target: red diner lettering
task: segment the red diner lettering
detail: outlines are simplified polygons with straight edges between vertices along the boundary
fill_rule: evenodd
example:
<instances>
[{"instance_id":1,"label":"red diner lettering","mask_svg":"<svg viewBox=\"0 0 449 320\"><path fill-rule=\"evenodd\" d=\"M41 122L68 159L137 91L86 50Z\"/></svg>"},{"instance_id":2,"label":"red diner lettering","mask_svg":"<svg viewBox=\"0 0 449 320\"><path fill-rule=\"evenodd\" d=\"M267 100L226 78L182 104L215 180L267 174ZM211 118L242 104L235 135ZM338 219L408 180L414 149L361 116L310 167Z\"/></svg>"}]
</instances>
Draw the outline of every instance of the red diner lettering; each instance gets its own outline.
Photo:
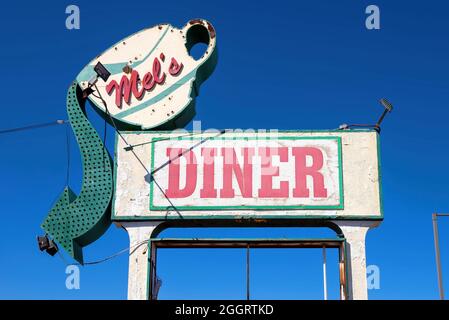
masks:
<instances>
[{"instance_id":1,"label":"red diner lettering","mask_svg":"<svg viewBox=\"0 0 449 320\"><path fill-rule=\"evenodd\" d=\"M323 166L323 155L320 149L313 147L294 147L292 151L295 158L295 180L296 184L293 190L293 197L305 198L309 197L310 192L307 186L307 175L313 178L313 185L314 197L321 198L327 197L327 190L324 184L324 177L320 171ZM307 167L306 160L307 156L312 157L312 165Z\"/></svg>"},{"instance_id":2,"label":"red diner lettering","mask_svg":"<svg viewBox=\"0 0 449 320\"><path fill-rule=\"evenodd\" d=\"M216 154L216 148L202 148L201 153L204 161L203 168L203 186L200 192L200 198L217 198L217 191L214 186L215 182L214 171L214 162Z\"/></svg>"},{"instance_id":3,"label":"red diner lettering","mask_svg":"<svg viewBox=\"0 0 449 320\"><path fill-rule=\"evenodd\" d=\"M288 162L288 147L263 147L265 148L260 148L258 153L261 159L261 186L258 192L259 198L288 198L289 194L289 185L288 181L280 181L280 188L273 188L273 177L279 176L279 167L274 167L272 164L272 157L275 155L279 156L281 162Z\"/></svg>"},{"instance_id":4,"label":"red diner lettering","mask_svg":"<svg viewBox=\"0 0 449 320\"><path fill-rule=\"evenodd\" d=\"M246 147L241 149L244 159L243 168L239 165L234 148L221 148L221 153L223 157L223 185L220 191L220 198L234 198L235 194L233 187L232 180L233 175L235 175L237 181L243 198L252 198L252 158L254 154L254 148L248 148Z\"/></svg>"},{"instance_id":5,"label":"red diner lettering","mask_svg":"<svg viewBox=\"0 0 449 320\"><path fill-rule=\"evenodd\" d=\"M197 178L197 163L195 154L191 150L189 151L183 148L166 148L166 154L169 158L169 168L168 187L165 192L166 196L169 198L185 198L192 195L196 188ZM183 157L187 160L185 179L185 186L181 189L180 182L180 158Z\"/></svg>"}]
</instances>

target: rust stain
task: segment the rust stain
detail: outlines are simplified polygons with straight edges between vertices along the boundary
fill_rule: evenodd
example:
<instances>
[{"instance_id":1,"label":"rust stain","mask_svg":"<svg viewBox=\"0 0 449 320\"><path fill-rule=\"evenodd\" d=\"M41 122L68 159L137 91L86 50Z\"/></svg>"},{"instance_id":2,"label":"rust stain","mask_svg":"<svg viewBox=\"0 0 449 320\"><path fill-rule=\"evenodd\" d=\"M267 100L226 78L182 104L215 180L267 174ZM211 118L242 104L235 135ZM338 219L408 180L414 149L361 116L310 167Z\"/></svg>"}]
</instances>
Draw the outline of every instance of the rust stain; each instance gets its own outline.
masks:
<instances>
[{"instance_id":1,"label":"rust stain","mask_svg":"<svg viewBox=\"0 0 449 320\"><path fill-rule=\"evenodd\" d=\"M204 25L204 24L203 20L199 19L193 19L189 21L189 24L193 25L194 24L199 24Z\"/></svg>"},{"instance_id":2,"label":"rust stain","mask_svg":"<svg viewBox=\"0 0 449 320\"><path fill-rule=\"evenodd\" d=\"M344 256L344 252L340 251L339 271L340 281L340 299L343 300L347 299L346 294L346 285L347 287L346 279L346 274Z\"/></svg>"},{"instance_id":3,"label":"rust stain","mask_svg":"<svg viewBox=\"0 0 449 320\"><path fill-rule=\"evenodd\" d=\"M207 29L208 29L211 39L215 38L216 35L214 27L210 24L208 23Z\"/></svg>"},{"instance_id":4,"label":"rust stain","mask_svg":"<svg viewBox=\"0 0 449 320\"><path fill-rule=\"evenodd\" d=\"M234 222L239 223L245 223L250 222L258 224L259 223L267 223L268 221L267 219L263 219L241 218L236 218L238 219L234 219Z\"/></svg>"},{"instance_id":5,"label":"rust stain","mask_svg":"<svg viewBox=\"0 0 449 320\"><path fill-rule=\"evenodd\" d=\"M127 65L125 66L124 66L122 70L123 70L124 73L128 74L132 72L132 68L128 65Z\"/></svg>"}]
</instances>

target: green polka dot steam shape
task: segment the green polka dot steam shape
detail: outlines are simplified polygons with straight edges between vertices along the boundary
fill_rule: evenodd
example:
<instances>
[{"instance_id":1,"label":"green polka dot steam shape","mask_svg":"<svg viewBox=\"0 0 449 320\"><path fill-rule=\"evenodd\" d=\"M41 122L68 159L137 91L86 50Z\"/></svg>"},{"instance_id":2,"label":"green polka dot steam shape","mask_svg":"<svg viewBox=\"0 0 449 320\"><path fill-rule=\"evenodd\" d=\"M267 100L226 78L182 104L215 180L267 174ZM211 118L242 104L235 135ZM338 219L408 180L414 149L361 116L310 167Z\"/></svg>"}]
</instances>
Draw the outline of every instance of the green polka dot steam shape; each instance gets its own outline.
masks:
<instances>
[{"instance_id":1,"label":"green polka dot steam shape","mask_svg":"<svg viewBox=\"0 0 449 320\"><path fill-rule=\"evenodd\" d=\"M82 247L87 245L96 240L106 231L111 222L108 214L113 192L113 178L111 158L101 139L86 117L85 106L85 101L82 97L82 91L75 81L69 88L67 96L67 112L81 152L83 167L83 181L81 190L78 196L67 186L50 211L41 226L53 238L79 263L83 264Z\"/></svg>"}]
</instances>

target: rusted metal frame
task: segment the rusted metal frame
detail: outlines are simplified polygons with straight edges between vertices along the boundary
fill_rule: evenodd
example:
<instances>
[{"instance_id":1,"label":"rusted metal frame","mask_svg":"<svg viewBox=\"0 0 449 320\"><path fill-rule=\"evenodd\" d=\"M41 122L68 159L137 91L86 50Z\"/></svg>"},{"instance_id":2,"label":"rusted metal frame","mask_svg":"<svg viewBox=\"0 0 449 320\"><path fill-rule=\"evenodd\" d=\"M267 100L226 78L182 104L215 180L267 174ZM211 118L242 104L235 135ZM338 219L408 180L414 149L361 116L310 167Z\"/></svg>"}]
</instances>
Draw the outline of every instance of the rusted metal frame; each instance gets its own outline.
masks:
<instances>
[{"instance_id":1,"label":"rusted metal frame","mask_svg":"<svg viewBox=\"0 0 449 320\"><path fill-rule=\"evenodd\" d=\"M340 300L347 300L347 274L346 251L345 249L346 243L345 239L254 239L199 239L195 238L189 239L171 239L157 238L151 240L149 256L149 260L150 266L148 298L153 301L154 297L154 289L157 279L156 267L157 261L157 248L164 248L240 248L249 250L251 248L334 248L338 249L339 257L340 283ZM249 299L249 270L247 265L247 298ZM248 250L247 252L247 263L248 265L249 261Z\"/></svg>"},{"instance_id":2,"label":"rusted metal frame","mask_svg":"<svg viewBox=\"0 0 449 320\"><path fill-rule=\"evenodd\" d=\"M244 218L246 219L226 220L219 219L207 220L188 219L176 220L166 220L157 226L153 233L155 238L163 231L170 228L194 228L207 227L211 228L216 227L224 228L228 227L235 228L247 228L270 227L283 227L287 228L298 227L313 227L328 228L335 232L339 238L344 238L343 232L333 219L329 219L325 220L321 219L313 219L315 218L297 220L293 219L272 219L268 220L266 219Z\"/></svg>"},{"instance_id":3,"label":"rusted metal frame","mask_svg":"<svg viewBox=\"0 0 449 320\"><path fill-rule=\"evenodd\" d=\"M253 248L323 248L323 246L327 248L341 248L342 240L338 239L332 240L334 239L308 239L304 240L298 239L152 239L152 243L158 248L243 248L243 249L248 247Z\"/></svg>"},{"instance_id":4,"label":"rusted metal frame","mask_svg":"<svg viewBox=\"0 0 449 320\"><path fill-rule=\"evenodd\" d=\"M154 289L156 284L157 278L157 248L155 244L154 244L152 240L149 244L149 265L150 263L149 270L150 270L149 275L149 286L148 291L150 300L154 300L158 299L155 296Z\"/></svg>"},{"instance_id":5,"label":"rusted metal frame","mask_svg":"<svg viewBox=\"0 0 449 320\"><path fill-rule=\"evenodd\" d=\"M343 242L342 241L339 248L339 262L340 294L340 300L347 300L348 298L347 274L348 269L347 264L346 241Z\"/></svg>"}]
</instances>

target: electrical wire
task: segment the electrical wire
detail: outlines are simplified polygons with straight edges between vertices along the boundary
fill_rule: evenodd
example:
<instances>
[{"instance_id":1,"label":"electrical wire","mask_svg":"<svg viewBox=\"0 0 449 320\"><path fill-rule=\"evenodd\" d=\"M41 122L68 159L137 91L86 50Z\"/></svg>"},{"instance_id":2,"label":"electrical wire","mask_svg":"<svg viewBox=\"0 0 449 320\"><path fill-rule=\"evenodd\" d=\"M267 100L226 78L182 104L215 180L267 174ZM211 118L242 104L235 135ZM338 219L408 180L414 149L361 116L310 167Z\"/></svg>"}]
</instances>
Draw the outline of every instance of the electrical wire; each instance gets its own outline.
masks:
<instances>
[{"instance_id":1,"label":"electrical wire","mask_svg":"<svg viewBox=\"0 0 449 320\"><path fill-rule=\"evenodd\" d=\"M148 243L149 241L150 240L145 240L141 242L134 245L121 250L105 258L95 261L87 262L83 264L86 265L94 265L108 261L114 258L119 256L128 251L134 251L140 247L141 246Z\"/></svg>"},{"instance_id":2,"label":"electrical wire","mask_svg":"<svg viewBox=\"0 0 449 320\"><path fill-rule=\"evenodd\" d=\"M0 130L0 134L4 134L22 131L41 128L51 126L64 124L68 122L68 120L58 120L50 122L36 124L20 127L13 128Z\"/></svg>"},{"instance_id":3,"label":"electrical wire","mask_svg":"<svg viewBox=\"0 0 449 320\"><path fill-rule=\"evenodd\" d=\"M107 126L106 119L104 119L104 128L103 143L103 147L104 145L102 156L103 154L103 168L107 167L106 166L105 158L107 151L106 143L107 135Z\"/></svg>"},{"instance_id":4,"label":"electrical wire","mask_svg":"<svg viewBox=\"0 0 449 320\"><path fill-rule=\"evenodd\" d=\"M70 169L71 161L70 142L70 138L69 123L67 120L66 125L66 155L67 159L66 178L66 186L69 186L70 178Z\"/></svg>"},{"instance_id":5,"label":"electrical wire","mask_svg":"<svg viewBox=\"0 0 449 320\"><path fill-rule=\"evenodd\" d=\"M62 260L64 264L68 266L68 265L72 265L71 264L67 262L67 261L60 251L58 249L57 253L61 260Z\"/></svg>"},{"instance_id":6,"label":"electrical wire","mask_svg":"<svg viewBox=\"0 0 449 320\"><path fill-rule=\"evenodd\" d=\"M151 240L147 239L137 243L133 245L123 249L107 257L101 259L88 262L84 262L83 264L79 263L68 263L60 251L58 251L58 255L64 263L66 266L70 265L83 266L100 264L101 263L106 262L119 256L129 251L130 251L131 254L133 252L143 245L148 243Z\"/></svg>"},{"instance_id":7,"label":"electrical wire","mask_svg":"<svg viewBox=\"0 0 449 320\"><path fill-rule=\"evenodd\" d=\"M137 155L134 151L132 147L124 137L118 129L113 118L108 109L106 101L102 97L96 85L93 85L98 93L98 96L92 93L91 94L101 100L105 107L106 112L116 132L130 149L135 157L141 164L146 171L151 177L152 180L164 195L170 203L172 208L181 216L182 216L178 209L174 206L171 200L160 186L156 181L153 174L154 170L151 174L142 161ZM128 251L131 253L144 244L148 243L151 240L147 239L138 243L134 245L121 250L105 258L96 261L86 262L82 264L78 263L72 264L68 264L61 253L58 251L60 257L66 265L77 265L81 266L94 265L102 263L108 261L117 257ZM106 120L105 123L103 142L105 146L106 140ZM204 141L190 148L192 149L204 142ZM219 133L220 136L226 132L224 130Z\"/></svg>"},{"instance_id":8,"label":"electrical wire","mask_svg":"<svg viewBox=\"0 0 449 320\"><path fill-rule=\"evenodd\" d=\"M118 129L113 118L110 113L106 102L101 95L96 84L94 84L94 87L98 93L98 96L93 93L91 94L100 99L105 107L106 112L115 130L120 137L126 144L128 147L129 145L129 144Z\"/></svg>"},{"instance_id":9,"label":"electrical wire","mask_svg":"<svg viewBox=\"0 0 449 320\"><path fill-rule=\"evenodd\" d=\"M90 93L96 98L100 99L105 108L107 114L116 132L124 142L127 146L126 149L132 152L135 157L139 162L147 173L151 180L156 186L164 196L169 203L170 204L170 208L174 210L181 218L182 215L178 208L174 205L171 199L167 196L165 192L156 180L154 174L167 164L176 159L182 156L182 154L177 156L178 157L170 159L166 163L157 168L154 169L150 172L143 162L138 156L135 152L132 145L126 140L118 129L112 116L109 110L106 102L103 98L98 88L96 83L93 86L98 94L97 96L94 92ZM209 137L202 140L198 143L192 146L188 151L192 150L196 147L202 144L213 137ZM222 130L216 135L219 136L225 134L227 130ZM190 134L195 134L194 132Z\"/></svg>"},{"instance_id":10,"label":"electrical wire","mask_svg":"<svg viewBox=\"0 0 449 320\"><path fill-rule=\"evenodd\" d=\"M145 171L146 171L150 178L155 184L170 204L171 207L178 215L182 217L182 215L165 192L157 182L154 176L154 171L150 173L150 172L143 162L138 156L135 152L132 147L124 137L118 129L112 116L109 111L106 101L102 98L101 94L98 89L97 85L95 83L94 87L98 93L98 96L92 93L94 96L101 100L105 108L106 112L109 117L112 124L116 132L124 142L132 153L142 166Z\"/></svg>"},{"instance_id":11,"label":"electrical wire","mask_svg":"<svg viewBox=\"0 0 449 320\"><path fill-rule=\"evenodd\" d=\"M351 128L368 128L373 129L379 133L380 133L380 126L377 124L343 124L336 130L347 130Z\"/></svg>"}]
</instances>

